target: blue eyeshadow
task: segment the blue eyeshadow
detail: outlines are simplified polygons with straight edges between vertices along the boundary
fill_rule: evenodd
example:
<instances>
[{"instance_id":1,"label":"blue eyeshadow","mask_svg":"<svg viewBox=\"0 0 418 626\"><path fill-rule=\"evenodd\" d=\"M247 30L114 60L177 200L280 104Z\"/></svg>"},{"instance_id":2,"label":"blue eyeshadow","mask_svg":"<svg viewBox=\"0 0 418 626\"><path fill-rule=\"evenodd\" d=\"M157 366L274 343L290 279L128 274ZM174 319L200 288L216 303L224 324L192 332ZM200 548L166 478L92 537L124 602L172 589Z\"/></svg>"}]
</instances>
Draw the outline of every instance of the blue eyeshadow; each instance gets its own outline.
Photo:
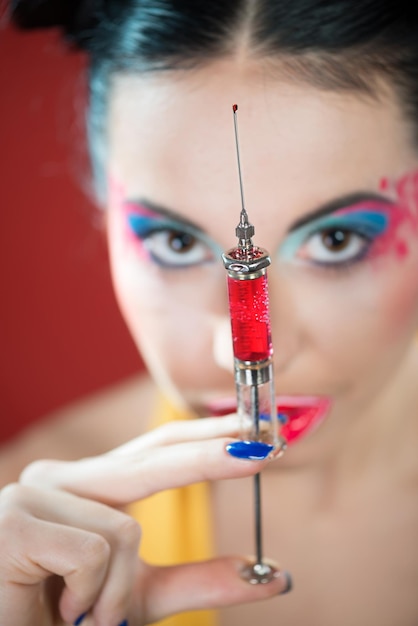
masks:
<instances>
[{"instance_id":1,"label":"blue eyeshadow","mask_svg":"<svg viewBox=\"0 0 418 626\"><path fill-rule=\"evenodd\" d=\"M311 236L327 229L338 228L351 231L372 241L385 232L389 225L389 217L386 211L373 211L365 209L336 214L317 219L296 229L287 236L280 247L279 253L282 258L288 259L292 258L300 246Z\"/></svg>"},{"instance_id":2,"label":"blue eyeshadow","mask_svg":"<svg viewBox=\"0 0 418 626\"><path fill-rule=\"evenodd\" d=\"M357 233L366 235L366 237L373 238L381 234L387 229L389 221L388 217L385 213L381 213L368 211L358 211L351 213L347 213L340 215L336 215L326 220L323 228L327 228L336 226L343 228L344 226L353 228Z\"/></svg>"},{"instance_id":3,"label":"blue eyeshadow","mask_svg":"<svg viewBox=\"0 0 418 626\"><path fill-rule=\"evenodd\" d=\"M204 233L191 225L186 225L176 221L162 218L158 216L155 217L147 215L142 215L135 212L125 214L128 227L139 240L147 240L155 234L163 232L171 233L185 233L190 235L200 242L206 245L211 250L214 259L221 257L222 251L214 241ZM163 265L165 264L159 262L158 258L151 252L151 256L155 262ZM164 266L170 266L170 263Z\"/></svg>"},{"instance_id":4,"label":"blue eyeshadow","mask_svg":"<svg viewBox=\"0 0 418 626\"><path fill-rule=\"evenodd\" d=\"M127 221L129 226L134 233L140 237L146 236L148 234L153 230L165 228L172 228L176 225L167 223L162 220L152 217L139 215L134 213L127 214Z\"/></svg>"}]
</instances>

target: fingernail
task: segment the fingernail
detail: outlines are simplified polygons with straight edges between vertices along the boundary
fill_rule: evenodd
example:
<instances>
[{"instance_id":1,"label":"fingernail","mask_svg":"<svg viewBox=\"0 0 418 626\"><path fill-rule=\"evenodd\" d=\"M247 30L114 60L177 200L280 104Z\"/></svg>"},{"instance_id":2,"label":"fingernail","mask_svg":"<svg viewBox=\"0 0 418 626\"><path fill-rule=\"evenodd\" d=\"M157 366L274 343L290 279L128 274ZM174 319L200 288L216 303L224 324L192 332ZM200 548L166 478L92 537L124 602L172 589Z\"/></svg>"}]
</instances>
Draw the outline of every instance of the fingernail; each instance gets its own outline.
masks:
<instances>
[{"instance_id":1,"label":"fingernail","mask_svg":"<svg viewBox=\"0 0 418 626\"><path fill-rule=\"evenodd\" d=\"M129 621L125 620L123 622L118 625L119 626L128 626L128 622Z\"/></svg>"},{"instance_id":2,"label":"fingernail","mask_svg":"<svg viewBox=\"0 0 418 626\"><path fill-rule=\"evenodd\" d=\"M232 456L240 459L255 460L262 460L268 457L271 452L274 448L274 446L266 443L255 441L237 441L226 445L226 451Z\"/></svg>"},{"instance_id":3,"label":"fingernail","mask_svg":"<svg viewBox=\"0 0 418 626\"><path fill-rule=\"evenodd\" d=\"M85 612L76 619L73 625L74 626L79 626L83 621L87 615L87 612Z\"/></svg>"},{"instance_id":4,"label":"fingernail","mask_svg":"<svg viewBox=\"0 0 418 626\"><path fill-rule=\"evenodd\" d=\"M286 585L284 589L279 593L279 595L283 595L288 593L292 590L293 586L293 583L292 578L289 572L285 570L281 570L280 575L285 579Z\"/></svg>"}]
</instances>

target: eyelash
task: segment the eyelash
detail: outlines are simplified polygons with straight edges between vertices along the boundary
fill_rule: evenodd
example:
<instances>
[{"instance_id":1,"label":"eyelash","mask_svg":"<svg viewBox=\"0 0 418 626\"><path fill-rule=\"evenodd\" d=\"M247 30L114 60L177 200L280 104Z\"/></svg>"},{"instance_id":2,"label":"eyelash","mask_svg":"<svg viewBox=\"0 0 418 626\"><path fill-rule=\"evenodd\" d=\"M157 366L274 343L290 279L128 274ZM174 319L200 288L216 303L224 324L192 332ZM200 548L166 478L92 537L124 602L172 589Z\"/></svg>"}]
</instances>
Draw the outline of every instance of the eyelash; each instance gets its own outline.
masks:
<instances>
[{"instance_id":1,"label":"eyelash","mask_svg":"<svg viewBox=\"0 0 418 626\"><path fill-rule=\"evenodd\" d=\"M321 270L340 272L352 268L357 264L368 259L374 242L383 235L389 226L389 217L386 211L377 210L370 207L365 207L360 213L350 213L329 218L325 222L314 227L304 236L301 244L297 245L295 256L301 258L304 250L310 245L317 248L311 255L310 260L306 254L305 259L308 264ZM330 246L327 251L325 238L327 234L331 237L335 237L338 232L343 233L344 237L340 240L344 245L341 256L347 258L338 258L338 238L336 238L337 248L333 250ZM325 259L314 260L315 252L317 257L322 255ZM322 239L318 248L318 238Z\"/></svg>"},{"instance_id":2,"label":"eyelash","mask_svg":"<svg viewBox=\"0 0 418 626\"><path fill-rule=\"evenodd\" d=\"M343 221L341 217L308 233L297 247L295 257L320 270L339 272L346 270L367 259L371 248L375 240L385 231L387 223L387 216L374 213L370 222L370 214L363 215L363 221L359 224L348 224L349 217ZM149 259L156 264L166 269L186 269L199 266L215 260L221 251L215 248L215 244L205 240L201 233L186 227L182 224L169 223L133 213L127 216L128 225L136 239L140 240ZM310 245L315 247L315 238L335 235L339 230L348 238L348 250L354 246L354 252L347 258L331 260L338 254L338 250L326 249L325 240L319 243L320 248L316 250L317 256L329 255L327 260L316 260L307 256L303 258L300 253ZM180 248L169 248L169 236L181 238L185 237L191 239L191 247L184 254L180 254ZM345 247L341 253L344 255Z\"/></svg>"},{"instance_id":3,"label":"eyelash","mask_svg":"<svg viewBox=\"0 0 418 626\"><path fill-rule=\"evenodd\" d=\"M150 219L148 225L145 225L147 219L140 216L132 215L128 215L128 224L135 237L141 241L144 247L150 260L159 266L165 269L186 269L202 265L213 260L215 255L209 243L204 241L199 234L185 228L185 227L162 223L158 225L151 223L155 220ZM167 256L171 254L180 260L182 255L177 251L168 249L168 240L170 236L184 237L192 239L191 253L199 246L203 248L201 258L189 260L185 262L168 261L162 258L163 254ZM166 249L159 254L151 248L154 241L154 247L159 246L158 237L167 239L159 243ZM141 221L145 222L141 225Z\"/></svg>"},{"instance_id":4,"label":"eyelash","mask_svg":"<svg viewBox=\"0 0 418 626\"><path fill-rule=\"evenodd\" d=\"M354 245L357 243L360 248L358 252L349 258L332 261L333 260L324 261L306 260L312 265L320 269L337 272L346 270L363 261L367 258L374 241L374 238L357 231L353 228L333 226L331 227L323 228L312 233L306 237L298 252L302 249L307 246L309 241L311 241L316 237L323 237L327 234L340 232L344 233L346 237L355 238ZM339 254L328 251L329 256Z\"/></svg>"}]
</instances>

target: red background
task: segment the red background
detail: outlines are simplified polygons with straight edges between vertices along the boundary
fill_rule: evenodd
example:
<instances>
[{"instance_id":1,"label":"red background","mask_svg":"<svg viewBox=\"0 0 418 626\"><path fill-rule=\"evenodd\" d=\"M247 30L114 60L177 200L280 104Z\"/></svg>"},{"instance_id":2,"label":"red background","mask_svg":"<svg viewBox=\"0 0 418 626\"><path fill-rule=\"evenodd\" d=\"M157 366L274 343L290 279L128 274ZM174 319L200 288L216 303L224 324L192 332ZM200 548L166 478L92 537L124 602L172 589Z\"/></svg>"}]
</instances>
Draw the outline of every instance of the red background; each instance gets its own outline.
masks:
<instances>
[{"instance_id":1,"label":"red background","mask_svg":"<svg viewBox=\"0 0 418 626\"><path fill-rule=\"evenodd\" d=\"M143 366L118 310L111 286L104 234L100 224L100 214L83 190L88 184L88 167L83 134L83 102L85 57L80 53L69 53L55 30L26 33L16 32L10 26L0 25L0 315L0 441L4 441L35 420L58 407L140 370Z\"/></svg>"}]
</instances>

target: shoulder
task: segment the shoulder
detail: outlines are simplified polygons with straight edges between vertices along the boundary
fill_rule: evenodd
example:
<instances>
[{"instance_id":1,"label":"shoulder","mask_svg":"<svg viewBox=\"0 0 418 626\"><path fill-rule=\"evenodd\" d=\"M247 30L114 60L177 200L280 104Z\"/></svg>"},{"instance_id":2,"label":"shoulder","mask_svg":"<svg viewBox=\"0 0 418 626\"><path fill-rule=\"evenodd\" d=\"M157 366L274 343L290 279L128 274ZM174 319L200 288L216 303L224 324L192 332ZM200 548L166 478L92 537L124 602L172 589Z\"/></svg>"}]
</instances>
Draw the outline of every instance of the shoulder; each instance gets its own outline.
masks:
<instances>
[{"instance_id":1,"label":"shoulder","mask_svg":"<svg viewBox=\"0 0 418 626\"><path fill-rule=\"evenodd\" d=\"M72 431L76 431L79 436L87 436L96 442L96 447L100 448L99 453L118 445L146 431L155 408L157 393L155 386L150 377L144 374L135 376L112 385L58 410L46 417L44 421L53 422Z\"/></svg>"},{"instance_id":2,"label":"shoulder","mask_svg":"<svg viewBox=\"0 0 418 626\"><path fill-rule=\"evenodd\" d=\"M157 390L149 377L144 374L124 380L61 408L46 416L0 449L0 485L16 480L23 468L33 460L41 458L50 458L70 460L103 453L145 432L153 415L157 398Z\"/></svg>"}]
</instances>

